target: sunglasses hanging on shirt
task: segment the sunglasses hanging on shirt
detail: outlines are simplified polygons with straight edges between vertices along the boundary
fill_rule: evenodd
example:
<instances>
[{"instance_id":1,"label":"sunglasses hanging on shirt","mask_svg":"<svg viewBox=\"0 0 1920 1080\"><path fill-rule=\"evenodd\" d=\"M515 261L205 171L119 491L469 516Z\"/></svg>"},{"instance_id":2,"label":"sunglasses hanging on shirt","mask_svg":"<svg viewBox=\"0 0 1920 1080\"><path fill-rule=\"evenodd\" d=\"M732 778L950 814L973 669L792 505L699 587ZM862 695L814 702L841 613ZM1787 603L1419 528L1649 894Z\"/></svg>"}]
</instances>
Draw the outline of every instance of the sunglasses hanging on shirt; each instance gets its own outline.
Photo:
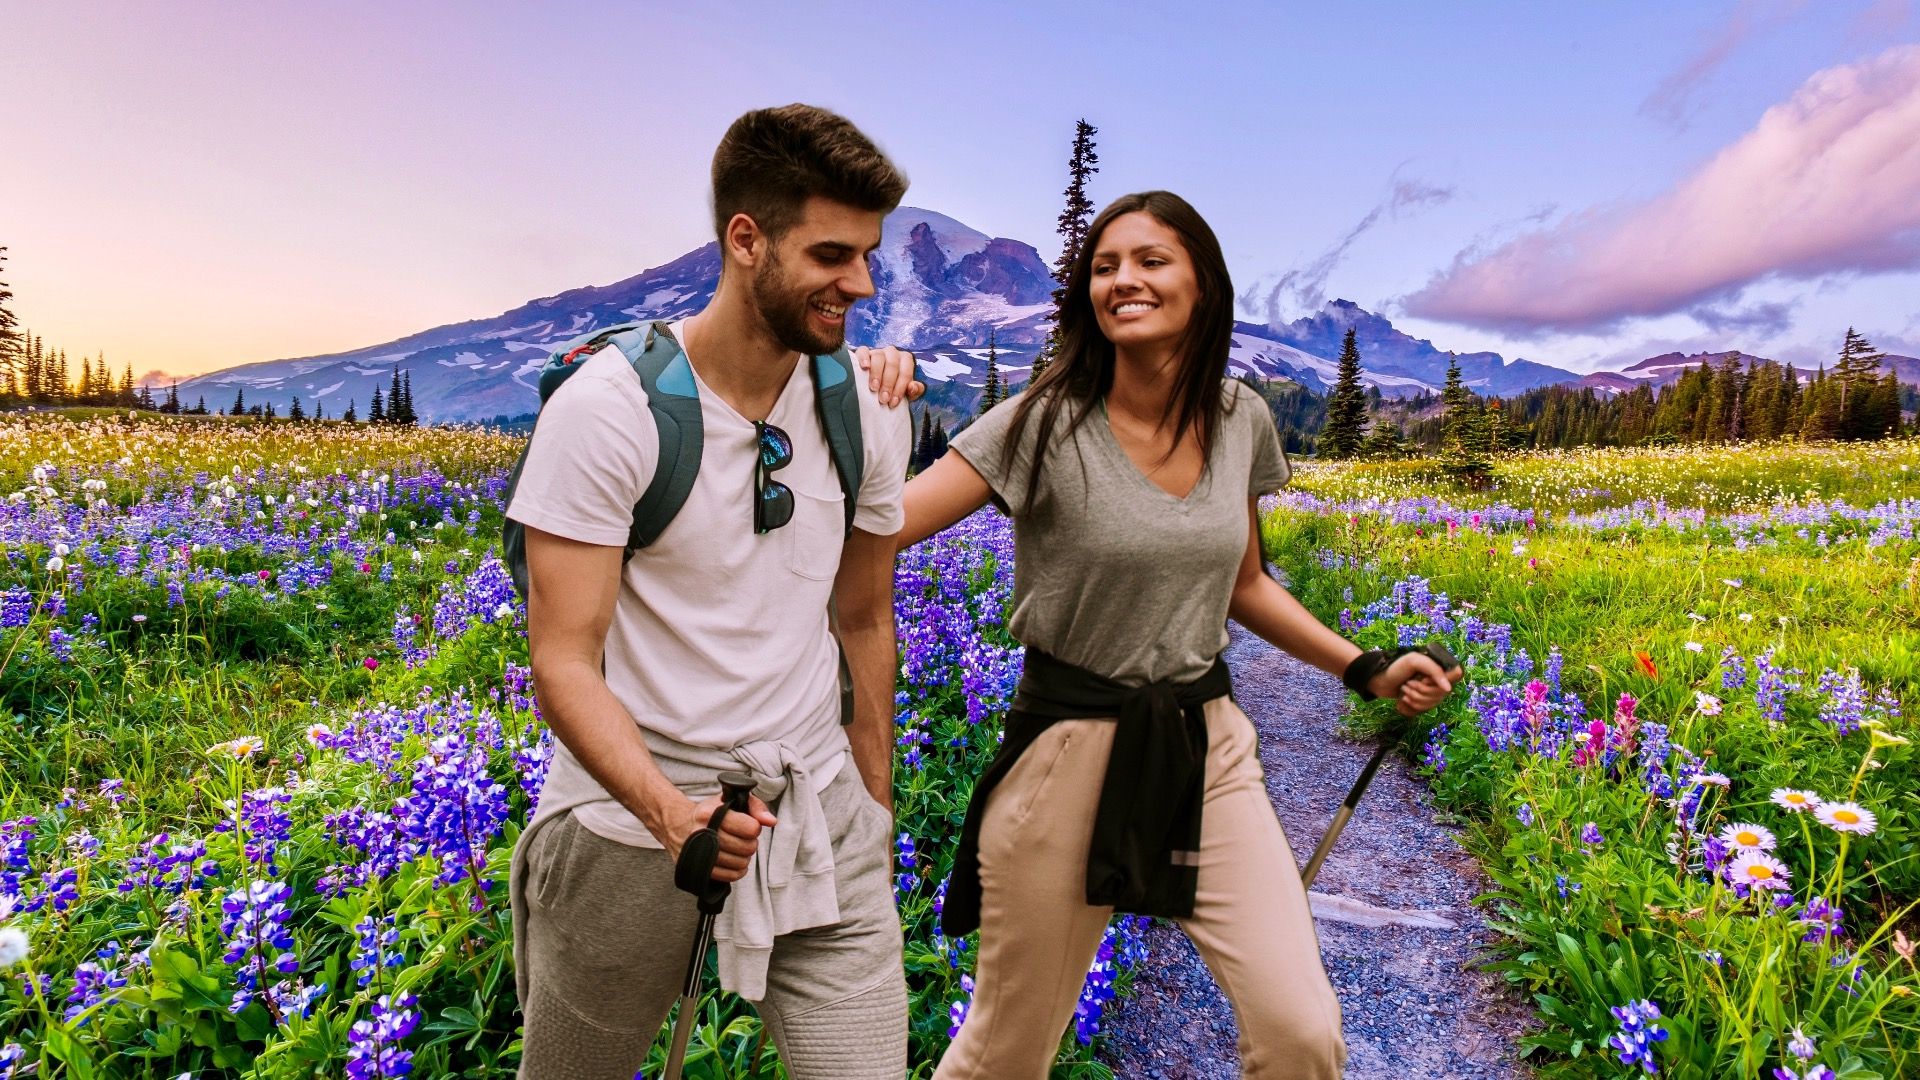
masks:
<instances>
[{"instance_id":1,"label":"sunglasses hanging on shirt","mask_svg":"<svg viewBox=\"0 0 1920 1080\"><path fill-rule=\"evenodd\" d=\"M782 429L764 421L754 421L758 453L755 467L754 530L757 536L789 524L794 510L794 497L790 487L770 477L773 472L790 464L792 460L792 447L790 438Z\"/></svg>"}]
</instances>

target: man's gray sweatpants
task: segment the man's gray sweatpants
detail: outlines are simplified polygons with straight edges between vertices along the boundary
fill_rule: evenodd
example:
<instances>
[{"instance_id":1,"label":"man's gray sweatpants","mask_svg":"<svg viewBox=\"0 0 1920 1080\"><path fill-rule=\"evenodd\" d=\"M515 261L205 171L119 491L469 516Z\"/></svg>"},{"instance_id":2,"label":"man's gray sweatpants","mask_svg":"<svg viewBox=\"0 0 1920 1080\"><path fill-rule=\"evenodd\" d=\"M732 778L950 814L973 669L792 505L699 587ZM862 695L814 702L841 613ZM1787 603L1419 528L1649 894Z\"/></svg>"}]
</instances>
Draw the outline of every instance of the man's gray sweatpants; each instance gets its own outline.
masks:
<instances>
[{"instance_id":1,"label":"man's gray sweatpants","mask_svg":"<svg viewBox=\"0 0 1920 1080\"><path fill-rule=\"evenodd\" d=\"M665 851L624 845L587 831L571 813L540 828L526 857L527 918L524 961L529 971L520 1080L629 1080L641 1066L681 990L697 921L694 899L673 886L673 866ZM821 795L833 846L840 923L778 937L771 952L765 999L755 1003L786 1068L795 1080L900 1080L906 1074L907 1008L901 929L891 890L891 815L868 795L850 759Z\"/></svg>"}]
</instances>

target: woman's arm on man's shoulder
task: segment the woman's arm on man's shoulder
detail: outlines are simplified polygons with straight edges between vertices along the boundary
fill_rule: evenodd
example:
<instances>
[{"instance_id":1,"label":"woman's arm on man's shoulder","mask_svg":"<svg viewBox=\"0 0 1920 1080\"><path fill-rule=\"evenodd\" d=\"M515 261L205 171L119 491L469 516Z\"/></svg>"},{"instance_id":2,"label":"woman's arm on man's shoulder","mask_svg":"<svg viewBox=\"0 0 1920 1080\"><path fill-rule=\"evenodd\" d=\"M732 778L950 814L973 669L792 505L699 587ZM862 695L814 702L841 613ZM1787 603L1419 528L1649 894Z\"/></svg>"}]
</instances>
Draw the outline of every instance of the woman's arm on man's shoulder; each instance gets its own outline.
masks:
<instances>
[{"instance_id":1,"label":"woman's arm on man's shoulder","mask_svg":"<svg viewBox=\"0 0 1920 1080\"><path fill-rule=\"evenodd\" d=\"M898 547L904 549L948 527L985 505L991 494L990 486L978 471L959 453L949 450L930 467L907 482L905 489L905 525L897 536Z\"/></svg>"}]
</instances>

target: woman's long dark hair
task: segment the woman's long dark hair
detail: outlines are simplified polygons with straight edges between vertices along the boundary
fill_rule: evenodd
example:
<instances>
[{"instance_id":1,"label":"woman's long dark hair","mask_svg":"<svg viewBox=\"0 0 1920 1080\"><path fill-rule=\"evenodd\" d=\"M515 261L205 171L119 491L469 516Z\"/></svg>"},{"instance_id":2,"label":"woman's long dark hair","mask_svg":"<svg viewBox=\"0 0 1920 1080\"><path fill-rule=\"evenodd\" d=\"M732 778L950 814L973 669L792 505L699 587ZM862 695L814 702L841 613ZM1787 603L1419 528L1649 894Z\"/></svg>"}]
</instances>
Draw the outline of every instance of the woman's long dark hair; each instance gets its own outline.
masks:
<instances>
[{"instance_id":1,"label":"woman's long dark hair","mask_svg":"<svg viewBox=\"0 0 1920 1080\"><path fill-rule=\"evenodd\" d=\"M1224 410L1221 386L1231 345L1233 295L1227 266L1216 235L1195 209L1180 196L1163 190L1124 195L1104 208L1092 221L1070 272L1058 325L1058 349L1050 364L1021 395L1008 431L1009 447L1016 447L1032 412L1039 410L1037 435L1025 501L1027 510L1033 506L1049 441L1063 407L1073 404L1075 415L1063 438L1070 438L1114 384L1115 346L1099 328L1089 293L1094 253L1105 230L1118 216L1143 211L1177 234L1194 268L1199 294L1189 322L1176 349L1179 367L1162 421L1175 423L1169 458L1189 430L1197 433L1204 461L1209 458Z\"/></svg>"}]
</instances>

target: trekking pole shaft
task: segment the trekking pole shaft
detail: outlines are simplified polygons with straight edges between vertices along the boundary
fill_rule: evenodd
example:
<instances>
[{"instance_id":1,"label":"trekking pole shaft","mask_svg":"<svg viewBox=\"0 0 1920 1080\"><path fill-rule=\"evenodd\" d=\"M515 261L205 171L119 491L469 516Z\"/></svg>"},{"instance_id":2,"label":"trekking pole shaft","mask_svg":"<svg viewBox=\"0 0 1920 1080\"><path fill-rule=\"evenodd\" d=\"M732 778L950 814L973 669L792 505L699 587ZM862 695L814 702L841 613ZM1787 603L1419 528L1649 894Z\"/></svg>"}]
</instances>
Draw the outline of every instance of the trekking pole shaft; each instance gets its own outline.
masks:
<instances>
[{"instance_id":1,"label":"trekking pole shaft","mask_svg":"<svg viewBox=\"0 0 1920 1080\"><path fill-rule=\"evenodd\" d=\"M1371 782L1389 750L1397 740L1383 740L1351 788L1344 802L1336 811L1327 831L1317 846L1302 874L1303 887L1310 888L1319 870Z\"/></svg>"},{"instance_id":2,"label":"trekking pole shaft","mask_svg":"<svg viewBox=\"0 0 1920 1080\"><path fill-rule=\"evenodd\" d=\"M674 1026L667 1062L662 1075L664 1080L680 1080L683 1070L686 1051L692 1026L692 1017L698 1006L697 994L688 994L681 997L679 1003L679 1013Z\"/></svg>"}]
</instances>

